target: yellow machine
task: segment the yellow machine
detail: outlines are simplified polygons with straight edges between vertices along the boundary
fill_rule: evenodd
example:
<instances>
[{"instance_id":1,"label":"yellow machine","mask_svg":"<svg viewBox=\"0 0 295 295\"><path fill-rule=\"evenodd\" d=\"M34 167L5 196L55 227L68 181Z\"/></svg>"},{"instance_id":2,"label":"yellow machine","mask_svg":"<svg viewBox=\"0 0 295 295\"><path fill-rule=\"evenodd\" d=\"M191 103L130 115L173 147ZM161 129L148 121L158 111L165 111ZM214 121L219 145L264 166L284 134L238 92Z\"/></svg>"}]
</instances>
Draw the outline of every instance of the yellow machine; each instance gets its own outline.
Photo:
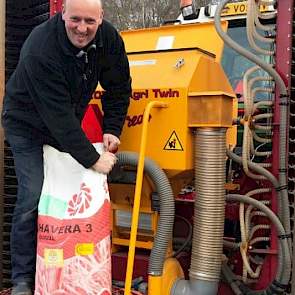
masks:
<instances>
[{"instance_id":1,"label":"yellow machine","mask_svg":"<svg viewBox=\"0 0 295 295\"><path fill-rule=\"evenodd\" d=\"M206 228L206 215L216 218L220 237L212 240L212 249L208 248L207 241L199 241L196 247L202 265L196 264L195 279L218 283L222 251L222 239L224 219L224 178L225 148L236 144L236 131L232 124L233 118L237 117L237 100L220 64L223 42L218 37L213 24L202 24L176 25L142 30L130 31L122 33L129 59L133 90L131 102L121 138L120 151L139 152L136 182L127 184L111 184L110 188L112 204L113 228L112 234L113 252L123 246L129 246L129 252L125 288L125 294L130 294L135 248L154 249L160 224L165 224L165 220L161 222L162 213L153 210L151 196L157 189L153 181L146 172L144 166L144 158L147 157L156 163L165 173L171 186L173 196L177 196L181 188L193 180L197 165L199 173L200 189L198 193L199 206L204 207L207 214L198 218L198 228L207 232L216 231L216 225ZM174 283L184 275L176 259L168 258L172 253L171 241L169 237L165 244L163 261L158 271L149 271L148 291L150 295L159 295L170 294ZM97 103L102 91L98 88L91 103ZM203 254L219 261L203 261ZM216 271L206 269L213 264L217 265ZM172 221L174 218L174 203L171 207ZM223 30L228 25L224 21ZM206 184L206 190L201 189Z\"/></svg>"}]
</instances>

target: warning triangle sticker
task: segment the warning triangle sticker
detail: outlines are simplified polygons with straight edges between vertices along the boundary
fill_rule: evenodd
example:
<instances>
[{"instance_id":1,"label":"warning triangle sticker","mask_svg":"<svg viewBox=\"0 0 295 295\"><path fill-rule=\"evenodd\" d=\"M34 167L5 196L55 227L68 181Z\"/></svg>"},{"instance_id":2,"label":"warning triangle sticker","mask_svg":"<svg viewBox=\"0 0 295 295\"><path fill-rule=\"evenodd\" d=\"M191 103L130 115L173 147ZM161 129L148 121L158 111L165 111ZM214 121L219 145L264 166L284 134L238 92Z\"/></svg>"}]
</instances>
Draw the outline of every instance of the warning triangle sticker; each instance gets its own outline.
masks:
<instances>
[{"instance_id":1,"label":"warning triangle sticker","mask_svg":"<svg viewBox=\"0 0 295 295\"><path fill-rule=\"evenodd\" d=\"M166 144L165 145L164 150L170 150L179 151L183 151L183 148L179 139L175 131L173 131Z\"/></svg>"}]
</instances>

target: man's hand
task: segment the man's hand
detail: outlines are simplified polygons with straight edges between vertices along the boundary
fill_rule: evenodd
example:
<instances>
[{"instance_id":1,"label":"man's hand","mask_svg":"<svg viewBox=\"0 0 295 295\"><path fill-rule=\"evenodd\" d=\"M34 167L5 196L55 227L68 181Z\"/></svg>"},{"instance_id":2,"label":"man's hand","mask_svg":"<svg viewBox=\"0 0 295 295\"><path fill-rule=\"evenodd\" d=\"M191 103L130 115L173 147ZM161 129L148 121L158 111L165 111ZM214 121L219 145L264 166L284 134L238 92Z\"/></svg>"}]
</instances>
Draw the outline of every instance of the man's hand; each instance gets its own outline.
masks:
<instances>
[{"instance_id":1,"label":"man's hand","mask_svg":"<svg viewBox=\"0 0 295 295\"><path fill-rule=\"evenodd\" d=\"M99 159L97 161L92 167L94 170L100 173L107 174L111 171L117 160L116 156L113 153L109 152L105 152L101 154Z\"/></svg>"},{"instance_id":2,"label":"man's hand","mask_svg":"<svg viewBox=\"0 0 295 295\"><path fill-rule=\"evenodd\" d=\"M119 138L114 135L106 133L106 134L103 135L103 142L105 150L105 151L112 152L116 152L120 143L120 142Z\"/></svg>"}]
</instances>

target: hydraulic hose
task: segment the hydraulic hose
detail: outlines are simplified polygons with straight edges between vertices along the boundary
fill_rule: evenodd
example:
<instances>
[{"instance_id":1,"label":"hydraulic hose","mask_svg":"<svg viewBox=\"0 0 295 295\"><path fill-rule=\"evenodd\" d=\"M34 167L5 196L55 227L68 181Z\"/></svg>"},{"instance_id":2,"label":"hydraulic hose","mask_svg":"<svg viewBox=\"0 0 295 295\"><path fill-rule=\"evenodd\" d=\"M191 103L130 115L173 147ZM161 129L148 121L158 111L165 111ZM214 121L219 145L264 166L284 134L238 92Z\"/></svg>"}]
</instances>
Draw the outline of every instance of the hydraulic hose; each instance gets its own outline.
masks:
<instances>
[{"instance_id":1,"label":"hydraulic hose","mask_svg":"<svg viewBox=\"0 0 295 295\"><path fill-rule=\"evenodd\" d=\"M217 7L215 17L215 27L217 32L226 44L251 61L258 65L263 69L271 76L273 77L275 82L278 87L280 95L280 126L279 132L280 136L279 145L280 154L279 163L279 184L277 188L280 192L280 199L279 197L280 208L279 217L283 224L287 234L290 252L291 252L291 237L289 237L291 232L290 219L290 215L289 202L287 190L288 187L287 182L287 165L286 161L287 149L287 130L288 110L289 96L285 85L283 80L273 67L262 60L256 55L247 50L235 42L222 30L221 23L221 13L225 6L230 0L223 0Z\"/></svg>"},{"instance_id":2,"label":"hydraulic hose","mask_svg":"<svg viewBox=\"0 0 295 295\"><path fill-rule=\"evenodd\" d=\"M278 196L279 194L279 199L281 196L281 191L279 191L280 185L278 181L275 177L274 175L264 168L255 163L248 161L248 165L250 169L266 177L272 184L277 191ZM240 164L242 164L242 158L231 151L229 150L227 150L227 155L236 162ZM279 207L279 212L281 209L279 205Z\"/></svg>"},{"instance_id":3,"label":"hydraulic hose","mask_svg":"<svg viewBox=\"0 0 295 295\"><path fill-rule=\"evenodd\" d=\"M238 282L236 278L236 276L229 267L226 262L225 260L222 264L222 266L221 270L224 278L231 288L234 293L234 294L239 295L243 295L242 291L240 290Z\"/></svg>"},{"instance_id":4,"label":"hydraulic hose","mask_svg":"<svg viewBox=\"0 0 295 295\"><path fill-rule=\"evenodd\" d=\"M264 38L257 33L255 26L255 14L257 14L255 1L254 3L253 0L248 0L247 22L247 35L249 43L253 49L257 50L256 51L265 55L270 55L270 56L274 55L274 51L266 50L260 47L255 43L255 39L265 43L268 42L273 42L273 40Z\"/></svg>"},{"instance_id":5,"label":"hydraulic hose","mask_svg":"<svg viewBox=\"0 0 295 295\"><path fill-rule=\"evenodd\" d=\"M280 185L278 181L269 171L250 161L248 161L248 166L254 171L265 176L273 185L277 191L279 189ZM288 252L284 252L290 255L286 258L282 256L282 251L279 251L278 256L278 268L282 267L283 261L284 259L288 259L290 263L291 259L291 252L289 248L288 247ZM234 153L229 150L227 150L227 155L236 162L240 164L242 163L242 158L238 156ZM245 197L245 201L246 200L250 199L252 203L246 202L252 205L254 201L258 202L259 204L264 206L275 216L273 212L263 204L261 202L257 201L254 199ZM290 272L285 272L284 275L289 277L280 278L282 279L278 282L284 281L288 282L290 277ZM288 235L284 234L284 241L288 239ZM255 294L265 294L263 293L252 293ZM254 206L256 207L260 209L262 209L261 208L255 205ZM276 192L279 194L282 192L278 191ZM263 210L260 210L265 213L267 213ZM276 294L274 293L268 293L271 294Z\"/></svg>"},{"instance_id":6,"label":"hydraulic hose","mask_svg":"<svg viewBox=\"0 0 295 295\"><path fill-rule=\"evenodd\" d=\"M163 267L167 252L168 244L172 237L175 210L174 197L171 186L167 177L163 170L152 160L148 158L145 158L144 171L151 179L153 182L159 195L160 205L160 216L152 251L150 255L148 273L149 275L160 276L162 275ZM131 166L137 166L139 157L137 153L131 152L121 152L117 154L118 162L116 163L120 166L128 165Z\"/></svg>"},{"instance_id":7,"label":"hydraulic hose","mask_svg":"<svg viewBox=\"0 0 295 295\"><path fill-rule=\"evenodd\" d=\"M255 199L241 195L235 194L226 195L226 200L231 201L235 201L249 204L257 208L263 212L271 221L274 225L276 227L280 244L279 251L279 258L277 272L274 280L265 290L257 291L249 291L243 293L249 295L254 295L283 294L288 285L289 280L291 272L291 257L284 227L278 218L273 212L273 211L266 206L262 203Z\"/></svg>"}]
</instances>

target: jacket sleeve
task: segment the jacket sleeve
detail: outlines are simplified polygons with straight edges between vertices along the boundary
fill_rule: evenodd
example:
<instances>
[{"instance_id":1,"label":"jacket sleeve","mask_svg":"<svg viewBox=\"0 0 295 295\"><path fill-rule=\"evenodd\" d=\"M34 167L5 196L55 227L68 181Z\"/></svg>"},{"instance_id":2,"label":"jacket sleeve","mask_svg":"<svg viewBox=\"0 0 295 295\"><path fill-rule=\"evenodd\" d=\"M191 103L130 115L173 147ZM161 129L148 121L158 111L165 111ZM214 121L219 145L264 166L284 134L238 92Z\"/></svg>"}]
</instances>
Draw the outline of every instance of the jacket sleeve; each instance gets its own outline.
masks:
<instances>
[{"instance_id":1,"label":"jacket sleeve","mask_svg":"<svg viewBox=\"0 0 295 295\"><path fill-rule=\"evenodd\" d=\"M104 113L103 124L103 133L110 133L119 137L123 127L129 104L129 100L131 96L131 82L129 65L123 41L120 35L117 32L112 43L108 47L112 49L105 49L111 52L107 54L105 65L102 69L100 77L100 84L105 91L102 97L102 108Z\"/></svg>"},{"instance_id":2,"label":"jacket sleeve","mask_svg":"<svg viewBox=\"0 0 295 295\"><path fill-rule=\"evenodd\" d=\"M79 120L75 116L75 112L71 102L71 98L66 80L62 69L57 63L38 56L28 56L23 60L22 73L22 77L31 98L40 116L52 135L62 148L86 168L90 167L98 160L99 156L92 144L89 142L81 128Z\"/></svg>"}]
</instances>

